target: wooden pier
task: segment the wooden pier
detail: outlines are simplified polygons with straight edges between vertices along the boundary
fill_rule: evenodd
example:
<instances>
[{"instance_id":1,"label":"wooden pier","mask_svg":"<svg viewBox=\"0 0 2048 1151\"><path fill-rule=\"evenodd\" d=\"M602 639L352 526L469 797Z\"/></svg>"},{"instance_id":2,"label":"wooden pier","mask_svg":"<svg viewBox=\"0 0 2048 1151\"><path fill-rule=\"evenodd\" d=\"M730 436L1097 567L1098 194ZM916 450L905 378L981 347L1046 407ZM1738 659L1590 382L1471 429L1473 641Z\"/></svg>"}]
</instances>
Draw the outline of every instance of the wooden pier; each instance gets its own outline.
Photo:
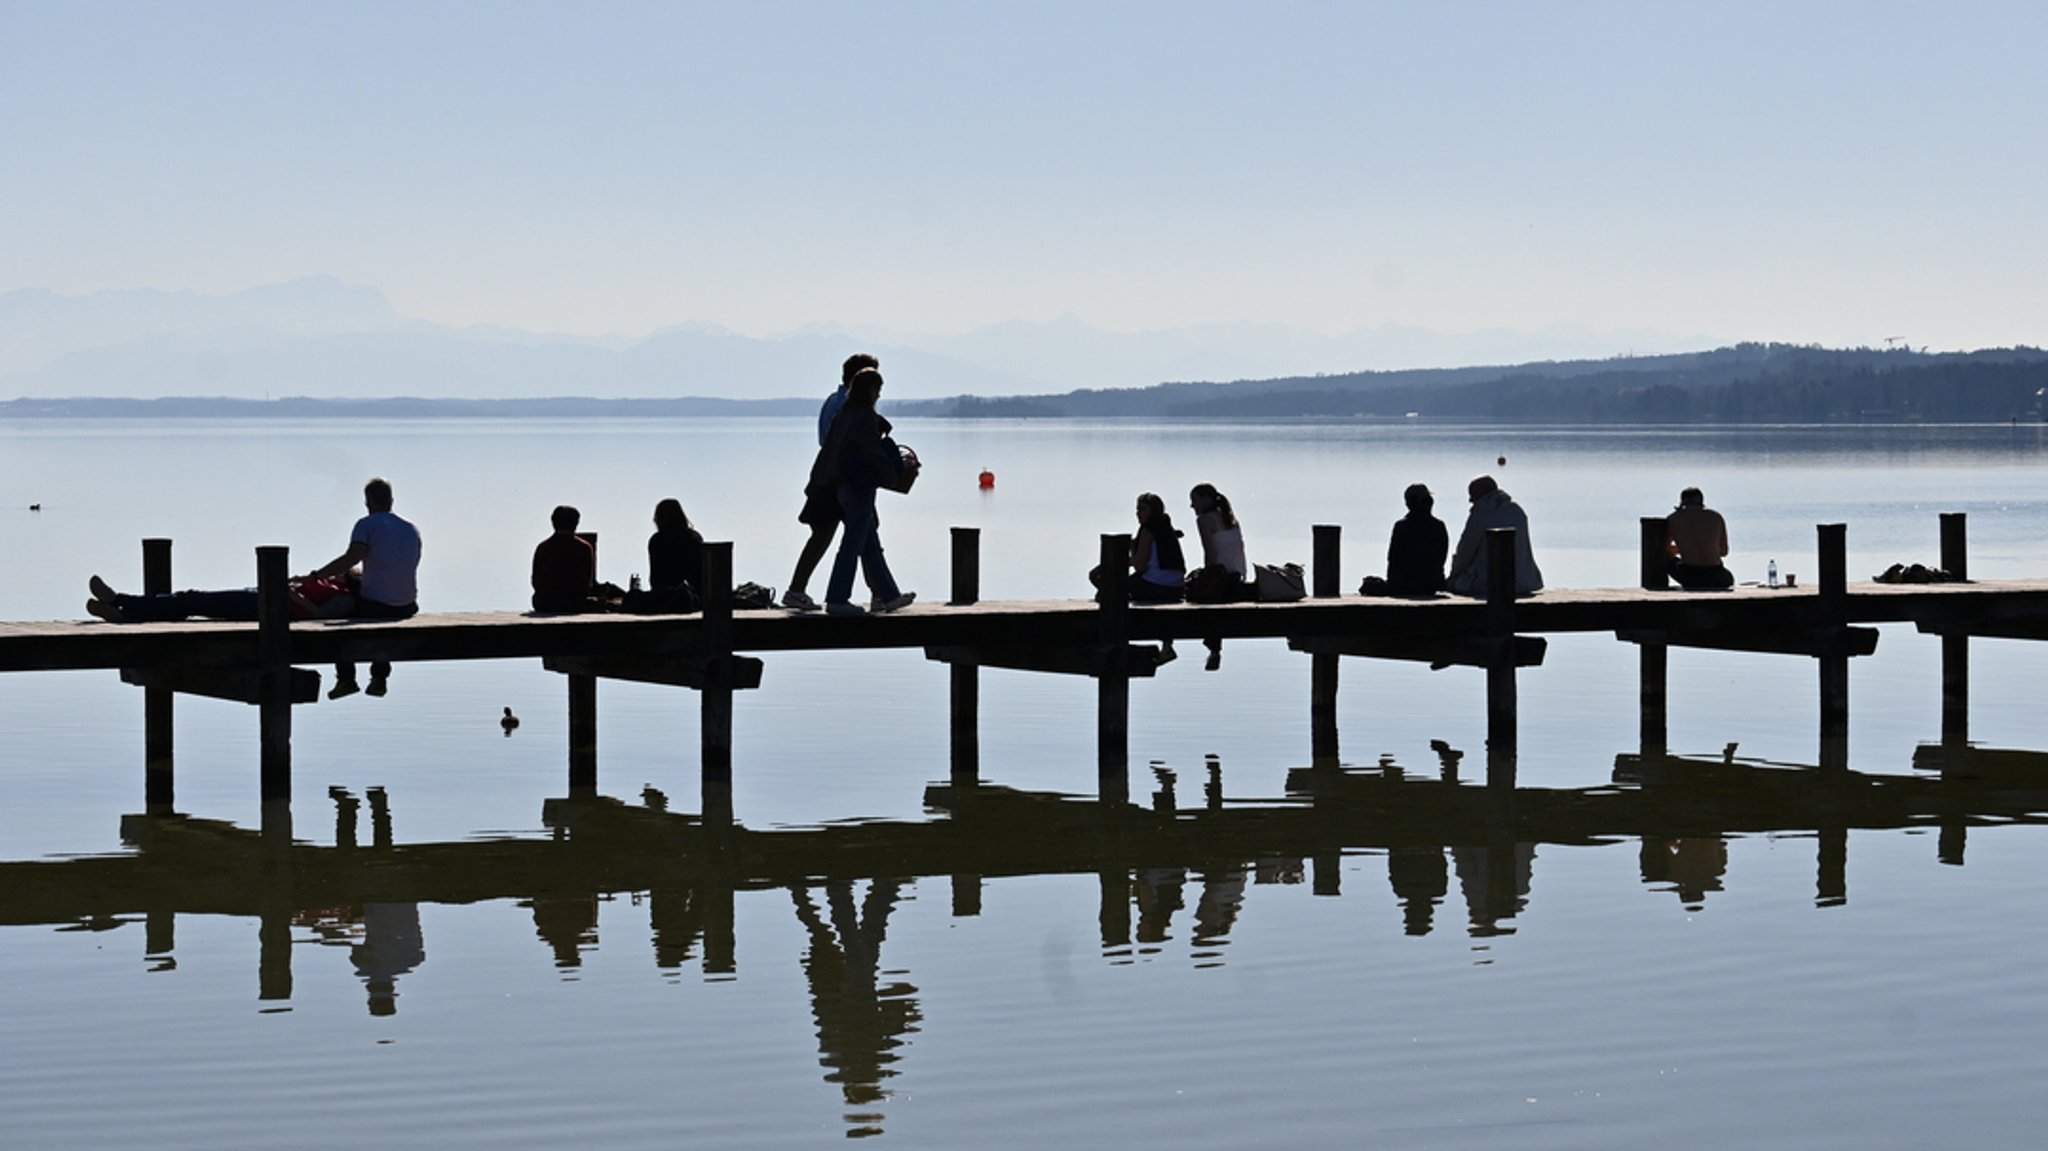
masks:
<instances>
[{"instance_id":1,"label":"wooden pier","mask_svg":"<svg viewBox=\"0 0 2048 1151\"><path fill-rule=\"evenodd\" d=\"M1604 631L1639 647L1642 746L1646 755L1665 752L1667 655L1673 646L1807 657L1816 662L1821 764L1845 765L1850 660L1875 651L1878 623L1909 623L1941 640L1944 745L1967 744L1969 637L2048 639L2048 580L1967 582L1963 516L1943 515L1940 566L1958 581L1912 586L1848 581L1844 525L1817 527L1818 579L1806 587L1690 591L1665 588L1662 519L1642 520L1642 587L1630 589L1549 589L1519 600L1512 595L1512 531L1490 532L1492 587L1485 598L1342 595L1336 526L1315 528L1311 596L1297 602L1134 606L1122 601L983 602L980 597L978 531L954 528L952 600L883 615L849 618L732 607L732 544L707 544L703 611L684 616L436 613L399 621L289 621L284 604L289 560L283 548L257 548L259 623L0 623L0 672L111 668L144 690L146 804L151 812L173 810L173 699L179 692L242 701L259 709L262 794L267 805L289 801L291 709L319 701L319 674L303 666L335 662L536 659L565 677L569 718L568 783L571 796L596 793L597 680L616 679L688 688L700 695L703 820L712 827L730 825L734 695L761 684L765 656L794 651L910 648L949 666L952 711L952 775L957 784L979 780L979 668L992 667L1088 676L1098 681L1098 796L1111 807L1127 802L1130 682L1153 675L1160 640L1279 638L1309 656L1312 745L1318 766L1337 763L1336 706L1343 657L1413 660L1483 669L1487 682L1487 779L1495 787L1513 789L1519 670L1542 664L1548 634ZM144 591L170 590L170 541L144 541ZM1128 553L1129 536L1104 535L1100 555L1114 569Z\"/></svg>"}]
</instances>

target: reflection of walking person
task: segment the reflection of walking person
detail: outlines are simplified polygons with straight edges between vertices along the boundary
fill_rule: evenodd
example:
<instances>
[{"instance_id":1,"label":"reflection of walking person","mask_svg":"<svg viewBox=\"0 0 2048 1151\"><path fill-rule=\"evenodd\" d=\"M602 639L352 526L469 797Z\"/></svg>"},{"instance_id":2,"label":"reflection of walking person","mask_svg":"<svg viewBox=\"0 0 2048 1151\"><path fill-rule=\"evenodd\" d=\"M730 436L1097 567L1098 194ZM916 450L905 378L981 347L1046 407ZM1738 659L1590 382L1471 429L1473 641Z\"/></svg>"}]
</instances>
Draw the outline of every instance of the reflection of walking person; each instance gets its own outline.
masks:
<instances>
[{"instance_id":1,"label":"reflection of walking person","mask_svg":"<svg viewBox=\"0 0 2048 1151\"><path fill-rule=\"evenodd\" d=\"M406 620L417 613L417 571L423 549L418 528L392 511L394 497L388 479L372 478L363 488L367 514L354 524L347 551L304 577L313 580L339 575L358 565L363 569L353 619ZM358 691L353 662L337 664L335 685L328 695L332 700ZM391 669L388 660L373 661L368 694L383 696Z\"/></svg>"},{"instance_id":2,"label":"reflection of walking person","mask_svg":"<svg viewBox=\"0 0 2048 1151\"><path fill-rule=\"evenodd\" d=\"M889 612L910 605L916 593L900 591L887 563L878 531L876 495L881 484L899 480L905 465L899 450L889 437L890 425L875 409L884 382L878 370L866 367L855 374L846 399L834 417L814 465L807 496L834 489L844 530L827 586L825 610L832 615L863 615L864 611L850 600L856 566L870 587L874 612Z\"/></svg>"},{"instance_id":3,"label":"reflection of walking person","mask_svg":"<svg viewBox=\"0 0 2048 1151\"><path fill-rule=\"evenodd\" d=\"M837 882L827 885L827 911L822 912L806 889L790 888L796 914L809 935L809 948L802 962L811 992L822 1063L829 1069L825 1079L839 1085L846 1104L867 1109L889 1097L881 1082L895 1075L896 1050L921 1019L914 986L902 981L882 982L879 957L891 911L901 897L902 881L880 877L873 879L857 909L850 883ZM879 1118L870 1111L851 1117L872 1125Z\"/></svg>"},{"instance_id":4,"label":"reflection of walking person","mask_svg":"<svg viewBox=\"0 0 2048 1151\"><path fill-rule=\"evenodd\" d=\"M816 610L818 605L807 593L808 583L829 546L841 520L836 489L807 487L805 503L797 519L811 528L782 599L783 606L800 611ZM820 448L824 447L836 414L844 404L855 376L864 369L879 369L879 360L870 354L856 353L842 363L842 383L820 406L817 437Z\"/></svg>"}]
</instances>

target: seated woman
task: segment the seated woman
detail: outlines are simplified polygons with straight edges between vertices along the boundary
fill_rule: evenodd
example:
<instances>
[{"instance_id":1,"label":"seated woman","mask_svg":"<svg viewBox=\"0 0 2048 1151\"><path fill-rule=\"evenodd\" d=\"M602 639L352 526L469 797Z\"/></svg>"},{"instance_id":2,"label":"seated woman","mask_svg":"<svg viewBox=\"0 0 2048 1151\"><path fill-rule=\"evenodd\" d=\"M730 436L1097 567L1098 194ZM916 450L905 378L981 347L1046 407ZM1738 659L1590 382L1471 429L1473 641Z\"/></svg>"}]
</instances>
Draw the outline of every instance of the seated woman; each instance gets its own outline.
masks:
<instances>
[{"instance_id":1,"label":"seated woman","mask_svg":"<svg viewBox=\"0 0 2048 1151\"><path fill-rule=\"evenodd\" d=\"M1105 594L1114 594L1118 589L1133 602L1169 603L1182 601L1187 571L1180 540L1182 533L1173 526L1161 497L1148 491L1137 497L1135 513L1140 527L1133 539L1127 572L1119 573L1106 571L1099 567L1090 573L1092 583Z\"/></svg>"},{"instance_id":2,"label":"seated woman","mask_svg":"<svg viewBox=\"0 0 2048 1151\"><path fill-rule=\"evenodd\" d=\"M1433 516L1433 495L1427 485L1416 483L1405 489L1403 498L1409 513L1395 524L1390 539L1383 595L1431 595L1445 588L1444 568L1449 551L1448 531L1442 521ZM1371 594L1361 587L1362 594Z\"/></svg>"},{"instance_id":3,"label":"seated woman","mask_svg":"<svg viewBox=\"0 0 2048 1151\"><path fill-rule=\"evenodd\" d=\"M1228 498L1211 484L1202 483L1190 491L1191 508L1196 514L1196 525L1203 552L1203 567L1187 579L1184 598L1193 603L1224 603L1256 599L1254 586L1245 581L1249 571L1242 529ZM1206 670L1214 671L1220 667L1222 640L1211 636L1203 641L1210 653Z\"/></svg>"},{"instance_id":4,"label":"seated woman","mask_svg":"<svg viewBox=\"0 0 2048 1151\"><path fill-rule=\"evenodd\" d=\"M657 531L648 539L649 583L645 591L628 593L625 602L627 611L651 613L686 613L698 610L703 579L703 539L676 498L664 498L656 506L652 517Z\"/></svg>"},{"instance_id":5,"label":"seated woman","mask_svg":"<svg viewBox=\"0 0 2048 1151\"><path fill-rule=\"evenodd\" d=\"M259 617L259 591L254 588L227 590L189 590L151 595L123 595L95 574L88 580L92 598L87 601L86 610L95 617L110 623L167 622L198 618L254 623ZM352 569L340 577L291 579L286 595L291 619L323 619L349 617L355 606L359 573Z\"/></svg>"}]
</instances>

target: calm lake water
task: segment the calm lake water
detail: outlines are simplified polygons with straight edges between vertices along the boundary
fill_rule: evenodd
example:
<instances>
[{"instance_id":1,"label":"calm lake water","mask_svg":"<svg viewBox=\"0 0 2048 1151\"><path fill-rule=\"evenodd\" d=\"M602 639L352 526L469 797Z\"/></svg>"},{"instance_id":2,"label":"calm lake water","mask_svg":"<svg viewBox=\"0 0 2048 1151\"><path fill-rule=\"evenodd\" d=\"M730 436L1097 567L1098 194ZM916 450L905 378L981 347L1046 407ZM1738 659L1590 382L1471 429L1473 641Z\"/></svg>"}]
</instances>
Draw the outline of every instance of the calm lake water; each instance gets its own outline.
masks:
<instances>
[{"instance_id":1,"label":"calm lake water","mask_svg":"<svg viewBox=\"0 0 2048 1151\"><path fill-rule=\"evenodd\" d=\"M2039 1136L2048 982L2041 978L2048 755L1981 758L1946 781L1914 760L1941 733L1938 643L1891 626L1851 672L1850 772L1893 779L1882 819L1841 783L1817 777L1817 670L1806 658L1673 651L1669 743L1692 762L1637 782L1636 649L1603 635L1553 637L1544 666L1522 673L1519 781L1531 794L1578 790L1587 821L1557 841L1517 842L1483 809L1483 675L1402 663L1346 662L1338 715L1347 781L1318 809L1288 786L1309 765L1308 660L1275 641L1232 641L1216 673L1189 656L1131 689L1132 796L1185 814L1176 833L1116 843L1074 828L1086 805L1028 805L967 846L934 847L926 787L948 774L947 672L912 651L769 657L763 686L736 701L734 812L750 829L823 829L817 855L781 880L733 881L645 842L553 836L542 807L567 791L564 683L534 663L400 665L389 697L304 706L294 717L294 835L324 852L291 869L260 852L122 838L123 816L142 810L142 695L111 672L0 676L8 755L0 781L0 1089L7 1146L814 1146L853 1135L931 1147L2024 1146ZM1851 579L1937 556L1937 513L1967 512L1974 578L2048 576L2048 436L2041 427L1641 429L907 421L898 431L928 465L911 497L885 497L883 535L903 586L945 599L950 525L982 528L984 599L1083 597L1100 532L1128 530L1132 495L1156 489L1180 516L1193 483L1214 482L1234 499L1255 560L1307 562L1312 524L1343 525L1345 586L1379 567L1405 484L1429 482L1455 534L1466 479L1490 471L1529 510L1536 553L1552 586L1632 586L1639 516L1665 512L1688 483L1728 516L1738 579L1813 571L1816 523L1847 523ZM341 551L367 476L386 474L426 539L421 598L428 611L523 606L529 558L555 503L579 505L615 583L643 567L653 502L676 495L709 538L735 540L737 577L782 587L804 532L793 519L813 444L805 421L0 424L0 619L79 618L88 574L138 586L141 537L173 537L177 587L251 584L256 544L287 544L300 571ZM981 774L1005 788L1086 795L1095 787L1092 682L989 670L982 673ZM608 682L600 688L599 790L629 806L697 810L697 702L689 692ZM254 709L185 698L176 707L179 811L258 827ZM2048 647L1975 641L1970 735L1981 748L2048 753L2038 694ZM1440 740L1466 788L1447 798Z\"/></svg>"}]
</instances>

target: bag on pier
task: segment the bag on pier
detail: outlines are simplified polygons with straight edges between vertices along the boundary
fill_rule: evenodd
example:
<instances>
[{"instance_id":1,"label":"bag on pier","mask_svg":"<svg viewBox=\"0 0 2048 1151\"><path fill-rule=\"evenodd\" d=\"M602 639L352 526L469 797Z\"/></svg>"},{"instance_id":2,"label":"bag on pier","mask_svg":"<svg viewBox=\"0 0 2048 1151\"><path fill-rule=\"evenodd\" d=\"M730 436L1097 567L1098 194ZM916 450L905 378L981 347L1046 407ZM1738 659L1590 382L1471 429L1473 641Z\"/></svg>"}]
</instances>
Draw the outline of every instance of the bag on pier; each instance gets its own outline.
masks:
<instances>
[{"instance_id":1,"label":"bag on pier","mask_svg":"<svg viewBox=\"0 0 2048 1151\"><path fill-rule=\"evenodd\" d=\"M772 608L775 604L775 589L749 581L740 584L734 588L732 595L733 606L737 609L763 609Z\"/></svg>"},{"instance_id":2,"label":"bag on pier","mask_svg":"<svg viewBox=\"0 0 2048 1151\"><path fill-rule=\"evenodd\" d=\"M1257 599L1263 602L1291 602L1304 599L1307 595L1303 567L1295 563L1280 565L1254 563Z\"/></svg>"}]
</instances>

